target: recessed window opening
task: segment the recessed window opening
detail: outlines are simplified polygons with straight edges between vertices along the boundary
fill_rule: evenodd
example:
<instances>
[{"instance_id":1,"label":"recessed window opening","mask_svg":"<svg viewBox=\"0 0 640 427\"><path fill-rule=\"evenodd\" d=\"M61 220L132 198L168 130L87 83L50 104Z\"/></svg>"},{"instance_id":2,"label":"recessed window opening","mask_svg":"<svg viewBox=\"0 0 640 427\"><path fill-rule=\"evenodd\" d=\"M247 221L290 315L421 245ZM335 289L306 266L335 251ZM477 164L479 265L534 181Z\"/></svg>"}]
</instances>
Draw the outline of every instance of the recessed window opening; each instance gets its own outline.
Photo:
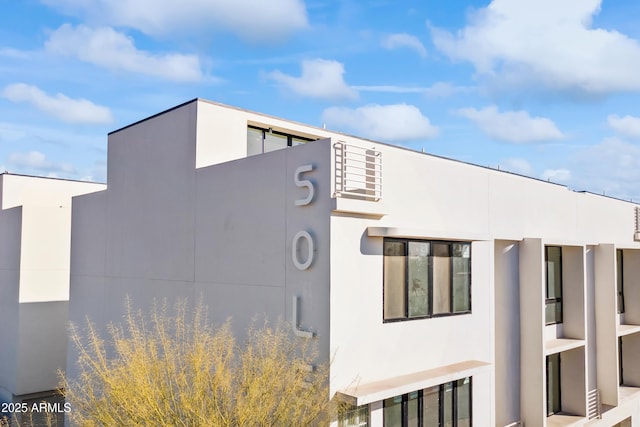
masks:
<instances>
[{"instance_id":1,"label":"recessed window opening","mask_svg":"<svg viewBox=\"0 0 640 427\"><path fill-rule=\"evenodd\" d=\"M545 325L563 323L563 306L562 301L563 287L562 264L562 248L557 246L545 246L545 253L546 280L545 319Z\"/></svg>"},{"instance_id":2,"label":"recessed window opening","mask_svg":"<svg viewBox=\"0 0 640 427\"><path fill-rule=\"evenodd\" d=\"M619 378L619 384L621 387L624 383L623 368L623 339L620 335L620 337L618 337L618 356Z\"/></svg>"},{"instance_id":3,"label":"recessed window opening","mask_svg":"<svg viewBox=\"0 0 640 427\"><path fill-rule=\"evenodd\" d=\"M617 292L617 312L622 315L625 311L624 292L624 271L623 250L617 248L616 253L616 270Z\"/></svg>"},{"instance_id":4,"label":"recessed window opening","mask_svg":"<svg viewBox=\"0 0 640 427\"><path fill-rule=\"evenodd\" d=\"M247 129L247 155L249 156L268 152L289 147L303 144L313 140L313 139L277 131L270 128L262 128L255 126L249 125Z\"/></svg>"},{"instance_id":5,"label":"recessed window opening","mask_svg":"<svg viewBox=\"0 0 640 427\"><path fill-rule=\"evenodd\" d=\"M384 427L410 427L427 426L468 427L472 426L472 377L465 378L384 400Z\"/></svg>"},{"instance_id":6,"label":"recessed window opening","mask_svg":"<svg viewBox=\"0 0 640 427\"><path fill-rule=\"evenodd\" d=\"M383 321L392 321L471 313L471 242L429 241L389 238L384 240L383 307Z\"/></svg>"},{"instance_id":7,"label":"recessed window opening","mask_svg":"<svg viewBox=\"0 0 640 427\"><path fill-rule=\"evenodd\" d=\"M547 417L562 411L561 403L561 363L560 352L546 357L546 371L547 389L546 393L547 401Z\"/></svg>"}]
</instances>

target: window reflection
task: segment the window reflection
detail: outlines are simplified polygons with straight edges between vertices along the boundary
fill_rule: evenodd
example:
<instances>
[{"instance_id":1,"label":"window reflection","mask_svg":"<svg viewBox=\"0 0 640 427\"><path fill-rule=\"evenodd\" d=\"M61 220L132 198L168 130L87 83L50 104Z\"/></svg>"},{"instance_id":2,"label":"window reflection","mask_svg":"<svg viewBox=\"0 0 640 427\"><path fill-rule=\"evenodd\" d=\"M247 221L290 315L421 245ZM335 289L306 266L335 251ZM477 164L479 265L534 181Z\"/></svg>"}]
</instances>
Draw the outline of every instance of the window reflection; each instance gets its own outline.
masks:
<instances>
[{"instance_id":1,"label":"window reflection","mask_svg":"<svg viewBox=\"0 0 640 427\"><path fill-rule=\"evenodd\" d=\"M421 426L428 427L470 427L472 423L472 377L468 377L458 380L384 400L384 427L417 427Z\"/></svg>"},{"instance_id":2,"label":"window reflection","mask_svg":"<svg viewBox=\"0 0 640 427\"><path fill-rule=\"evenodd\" d=\"M313 139L300 136L296 136L270 129L265 129L254 126L248 126L247 131L247 156L250 156L273 151L303 144L313 140Z\"/></svg>"},{"instance_id":3,"label":"window reflection","mask_svg":"<svg viewBox=\"0 0 640 427\"><path fill-rule=\"evenodd\" d=\"M384 240L384 282L383 286L384 300L384 320L395 320L465 313L471 312L471 244L467 242L444 242L389 238Z\"/></svg>"}]
</instances>

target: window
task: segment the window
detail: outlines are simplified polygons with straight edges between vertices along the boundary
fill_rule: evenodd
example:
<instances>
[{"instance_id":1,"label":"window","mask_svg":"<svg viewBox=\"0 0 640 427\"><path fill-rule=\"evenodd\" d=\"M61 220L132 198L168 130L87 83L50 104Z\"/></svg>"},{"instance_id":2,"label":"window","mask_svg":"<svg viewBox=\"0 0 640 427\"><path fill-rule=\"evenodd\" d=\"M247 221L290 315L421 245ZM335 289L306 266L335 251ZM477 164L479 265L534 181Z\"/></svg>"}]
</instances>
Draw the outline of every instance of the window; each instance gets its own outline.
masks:
<instances>
[{"instance_id":1,"label":"window","mask_svg":"<svg viewBox=\"0 0 640 427\"><path fill-rule=\"evenodd\" d=\"M367 405L357 406L353 406L345 408L344 410L340 412L339 417L338 427L367 427L369 424L369 406Z\"/></svg>"},{"instance_id":2,"label":"window","mask_svg":"<svg viewBox=\"0 0 640 427\"><path fill-rule=\"evenodd\" d=\"M545 325L555 324L563 322L562 291L562 248L555 246L545 246L546 282Z\"/></svg>"},{"instance_id":3,"label":"window","mask_svg":"<svg viewBox=\"0 0 640 427\"><path fill-rule=\"evenodd\" d=\"M560 380L561 382L560 363L560 352L546 357L546 362L547 397L547 416L549 416L561 412L561 387Z\"/></svg>"},{"instance_id":4,"label":"window","mask_svg":"<svg viewBox=\"0 0 640 427\"><path fill-rule=\"evenodd\" d=\"M465 313L471 312L471 244L467 242L449 242L400 239L384 239L383 308L384 321L389 321Z\"/></svg>"},{"instance_id":5,"label":"window","mask_svg":"<svg viewBox=\"0 0 640 427\"><path fill-rule=\"evenodd\" d=\"M265 129L253 126L248 126L247 133L247 155L249 156L277 150L292 146L303 144L312 140L313 139L288 134L270 129Z\"/></svg>"},{"instance_id":6,"label":"window","mask_svg":"<svg viewBox=\"0 0 640 427\"><path fill-rule=\"evenodd\" d=\"M619 378L619 384L621 387L624 383L623 370L623 341L622 336L618 337L618 356Z\"/></svg>"},{"instance_id":7,"label":"window","mask_svg":"<svg viewBox=\"0 0 640 427\"><path fill-rule=\"evenodd\" d=\"M623 251L619 248L616 252L616 261L617 295L617 312L621 314L625 312L624 297L624 280L623 273L624 269L623 262Z\"/></svg>"},{"instance_id":8,"label":"window","mask_svg":"<svg viewBox=\"0 0 640 427\"><path fill-rule=\"evenodd\" d=\"M468 377L459 380L387 399L384 402L384 427L428 427L435 426L458 427L470 427L472 423L472 378Z\"/></svg>"}]
</instances>

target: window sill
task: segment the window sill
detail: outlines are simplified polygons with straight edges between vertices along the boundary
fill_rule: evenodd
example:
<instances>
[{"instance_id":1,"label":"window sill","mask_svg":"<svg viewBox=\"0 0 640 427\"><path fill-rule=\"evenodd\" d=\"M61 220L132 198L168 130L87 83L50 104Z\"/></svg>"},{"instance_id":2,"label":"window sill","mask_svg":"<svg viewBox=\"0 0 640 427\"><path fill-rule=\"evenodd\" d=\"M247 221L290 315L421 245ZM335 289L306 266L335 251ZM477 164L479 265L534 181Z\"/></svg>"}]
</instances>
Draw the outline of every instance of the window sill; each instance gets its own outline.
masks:
<instances>
[{"instance_id":1,"label":"window sill","mask_svg":"<svg viewBox=\"0 0 640 427\"><path fill-rule=\"evenodd\" d=\"M628 335L640 332L640 325L625 324L621 324L617 326L617 334L619 337Z\"/></svg>"},{"instance_id":2,"label":"window sill","mask_svg":"<svg viewBox=\"0 0 640 427\"><path fill-rule=\"evenodd\" d=\"M469 314L472 314L472 311L463 311L465 312L460 312L440 314L433 315L427 316L412 317L392 319L383 319L383 323L393 323L409 321L418 320L432 319L452 317Z\"/></svg>"},{"instance_id":3,"label":"window sill","mask_svg":"<svg viewBox=\"0 0 640 427\"><path fill-rule=\"evenodd\" d=\"M584 340L573 339L559 338L557 339L550 339L545 342L545 354L546 356L586 346Z\"/></svg>"},{"instance_id":4,"label":"window sill","mask_svg":"<svg viewBox=\"0 0 640 427\"><path fill-rule=\"evenodd\" d=\"M619 390L620 402L621 403L632 400L636 398L640 395L640 388L631 386L629 386L622 384L624 385L619 386Z\"/></svg>"},{"instance_id":5,"label":"window sill","mask_svg":"<svg viewBox=\"0 0 640 427\"><path fill-rule=\"evenodd\" d=\"M561 325L564 323L561 321L559 322L545 323L544 327L549 326L557 325Z\"/></svg>"},{"instance_id":6,"label":"window sill","mask_svg":"<svg viewBox=\"0 0 640 427\"><path fill-rule=\"evenodd\" d=\"M576 425L584 425L586 418L581 416L572 415L560 413L558 413L547 417L547 427L560 427Z\"/></svg>"}]
</instances>

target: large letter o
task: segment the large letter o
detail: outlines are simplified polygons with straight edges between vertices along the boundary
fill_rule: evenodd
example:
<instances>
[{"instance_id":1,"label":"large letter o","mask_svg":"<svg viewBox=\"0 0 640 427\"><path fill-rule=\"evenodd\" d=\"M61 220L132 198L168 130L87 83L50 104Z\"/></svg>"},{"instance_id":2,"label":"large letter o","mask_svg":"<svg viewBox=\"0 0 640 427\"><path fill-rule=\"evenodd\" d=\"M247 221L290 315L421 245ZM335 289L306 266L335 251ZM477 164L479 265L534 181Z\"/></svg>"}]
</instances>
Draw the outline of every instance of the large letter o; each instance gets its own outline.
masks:
<instances>
[{"instance_id":1,"label":"large letter o","mask_svg":"<svg viewBox=\"0 0 640 427\"><path fill-rule=\"evenodd\" d=\"M300 231L293 236L292 247L292 258L293 262L297 269L301 270L305 270L309 268L313 261L314 245L313 240L310 234L306 231ZM298 256L299 248L299 243L301 239L305 239L307 241L308 251L307 258L304 262L300 261Z\"/></svg>"}]
</instances>

